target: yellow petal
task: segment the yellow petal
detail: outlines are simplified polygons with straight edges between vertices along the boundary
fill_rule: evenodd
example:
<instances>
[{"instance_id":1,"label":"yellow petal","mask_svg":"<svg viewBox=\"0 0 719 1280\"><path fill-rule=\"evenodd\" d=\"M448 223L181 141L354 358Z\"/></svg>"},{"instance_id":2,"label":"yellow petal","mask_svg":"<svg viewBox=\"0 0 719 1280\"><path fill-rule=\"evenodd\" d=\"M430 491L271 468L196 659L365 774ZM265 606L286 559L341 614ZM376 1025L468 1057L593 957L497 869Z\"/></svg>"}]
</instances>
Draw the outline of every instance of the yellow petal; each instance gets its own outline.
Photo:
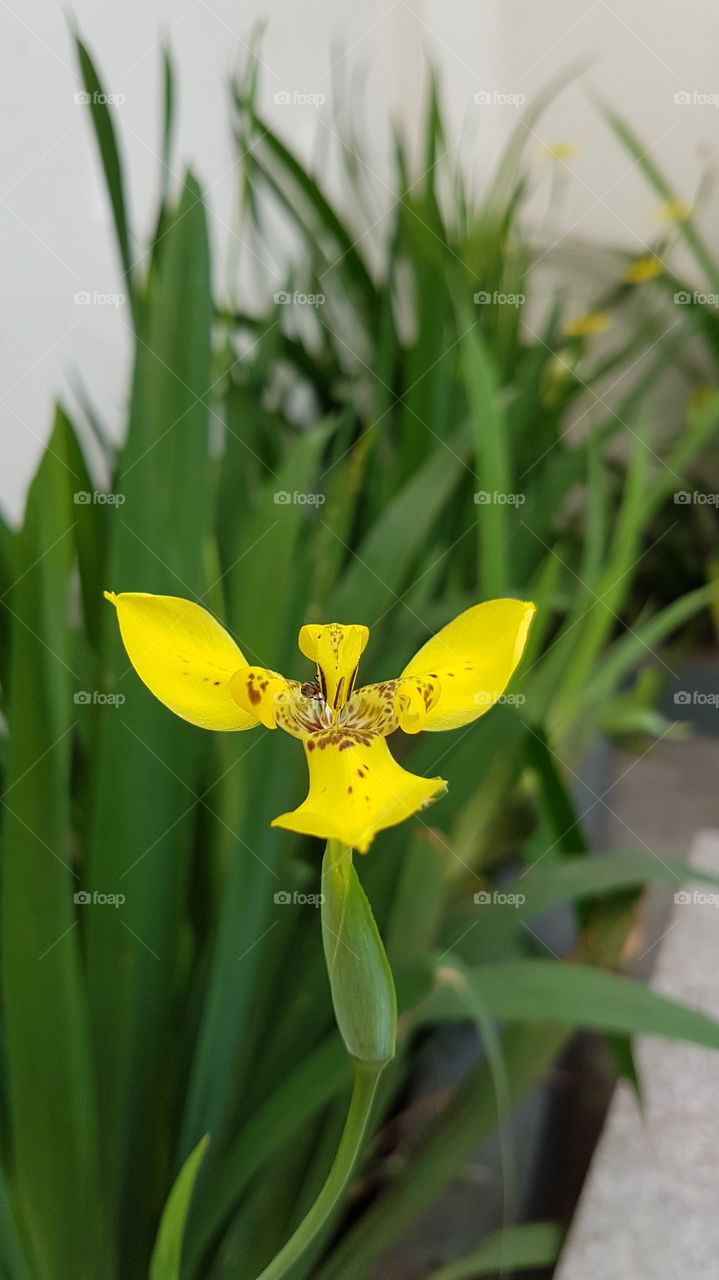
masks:
<instances>
[{"instance_id":1,"label":"yellow petal","mask_svg":"<svg viewBox=\"0 0 719 1280\"><path fill-rule=\"evenodd\" d=\"M245 666L236 671L230 679L228 688L231 696L247 714L260 720L267 728L274 729L277 725L278 700L289 697L290 685L280 674L258 666Z\"/></svg>"},{"instance_id":2,"label":"yellow petal","mask_svg":"<svg viewBox=\"0 0 719 1280\"><path fill-rule=\"evenodd\" d=\"M483 603L466 610L446 626L423 646L403 671L402 676L420 676L440 683L441 690L438 699L428 713L422 727L426 730L454 729L471 722L488 710L503 693L522 655L530 623L535 610L534 605L512 599L501 599Z\"/></svg>"},{"instance_id":3,"label":"yellow petal","mask_svg":"<svg viewBox=\"0 0 719 1280\"><path fill-rule=\"evenodd\" d=\"M563 331L566 336L573 337L591 336L603 333L612 327L612 318L609 312L604 312L589 313L578 317L566 324Z\"/></svg>"},{"instance_id":4,"label":"yellow petal","mask_svg":"<svg viewBox=\"0 0 719 1280\"><path fill-rule=\"evenodd\" d=\"M425 727L428 714L437 703L441 694L441 685L438 679L415 678L397 680L394 703L399 726L405 733L412 734L418 733Z\"/></svg>"},{"instance_id":5,"label":"yellow petal","mask_svg":"<svg viewBox=\"0 0 719 1280\"><path fill-rule=\"evenodd\" d=\"M276 818L271 825L324 839L335 839L364 853L379 830L398 824L426 806L444 790L446 784L442 778L425 779L407 772L393 759L383 737L335 726L304 739L309 771L309 794L301 806Z\"/></svg>"},{"instance_id":6,"label":"yellow petal","mask_svg":"<svg viewBox=\"0 0 719 1280\"><path fill-rule=\"evenodd\" d=\"M114 594L106 591L105 597L116 606L122 639L129 658L141 679L154 695L178 716L200 727L216 730L237 730L256 727L259 719L240 708L229 692L229 679L237 669L247 665L244 656L231 637L209 612L193 602L176 597L136 593Z\"/></svg>"},{"instance_id":7,"label":"yellow petal","mask_svg":"<svg viewBox=\"0 0 719 1280\"><path fill-rule=\"evenodd\" d=\"M333 720L337 720L340 712L347 703L352 693L360 657L366 646L369 636L369 629L363 625L345 625L334 623L322 625L305 625L299 630L298 645L303 655L316 663L318 678L322 693Z\"/></svg>"}]
</instances>

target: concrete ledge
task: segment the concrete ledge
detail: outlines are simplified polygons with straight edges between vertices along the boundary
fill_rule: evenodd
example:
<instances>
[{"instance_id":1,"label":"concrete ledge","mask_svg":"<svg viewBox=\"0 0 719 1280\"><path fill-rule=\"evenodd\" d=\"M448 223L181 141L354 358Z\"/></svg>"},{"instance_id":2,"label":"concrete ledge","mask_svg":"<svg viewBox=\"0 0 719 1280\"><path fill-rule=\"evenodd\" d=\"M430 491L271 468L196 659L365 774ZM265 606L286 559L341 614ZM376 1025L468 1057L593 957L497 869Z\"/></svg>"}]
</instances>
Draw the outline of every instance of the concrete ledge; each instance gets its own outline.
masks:
<instances>
[{"instance_id":1,"label":"concrete ledge","mask_svg":"<svg viewBox=\"0 0 719 1280\"><path fill-rule=\"evenodd\" d=\"M653 1039L638 1039L636 1050L646 1110L643 1121L632 1091L622 1082L617 1087L554 1280L716 1280L719 1275L719 1055L703 1048ZM719 909L701 898L712 890L695 882L687 887L688 902L675 904L660 945L651 985L655 990L696 1007L719 1019ZM690 863L719 876L719 831L699 834L691 850Z\"/></svg>"}]
</instances>

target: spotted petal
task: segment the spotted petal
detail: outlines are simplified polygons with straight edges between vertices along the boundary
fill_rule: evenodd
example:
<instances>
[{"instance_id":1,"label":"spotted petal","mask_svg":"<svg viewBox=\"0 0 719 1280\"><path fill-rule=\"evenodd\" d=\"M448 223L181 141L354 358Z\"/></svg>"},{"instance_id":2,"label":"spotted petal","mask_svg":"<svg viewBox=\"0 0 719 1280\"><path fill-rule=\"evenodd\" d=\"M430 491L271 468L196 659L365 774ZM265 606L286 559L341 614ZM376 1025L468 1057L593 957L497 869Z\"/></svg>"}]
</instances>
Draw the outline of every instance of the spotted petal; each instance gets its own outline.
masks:
<instances>
[{"instance_id":1,"label":"spotted petal","mask_svg":"<svg viewBox=\"0 0 719 1280\"><path fill-rule=\"evenodd\" d=\"M176 597L136 593L105 593L106 598L116 606L122 638L128 655L138 675L154 695L178 716L200 727L215 730L239 730L257 727L259 720L240 707L229 693L229 681L234 672L248 664L233 639L208 611L193 602Z\"/></svg>"},{"instance_id":2,"label":"spotted petal","mask_svg":"<svg viewBox=\"0 0 719 1280\"><path fill-rule=\"evenodd\" d=\"M309 771L309 792L305 801L296 809L274 819L272 825L325 839L336 839L364 854L378 831L402 822L427 805L446 788L442 778L423 779L406 771L391 756L384 737L343 726L334 726L305 738L304 742Z\"/></svg>"},{"instance_id":3,"label":"spotted petal","mask_svg":"<svg viewBox=\"0 0 719 1280\"><path fill-rule=\"evenodd\" d=\"M534 605L512 599L500 599L479 604L465 611L441 630L422 647L403 671L403 677L412 676L440 682L440 694L428 712L422 726L426 730L449 730L468 724L490 709L503 693L522 655L530 623L535 610Z\"/></svg>"}]
</instances>

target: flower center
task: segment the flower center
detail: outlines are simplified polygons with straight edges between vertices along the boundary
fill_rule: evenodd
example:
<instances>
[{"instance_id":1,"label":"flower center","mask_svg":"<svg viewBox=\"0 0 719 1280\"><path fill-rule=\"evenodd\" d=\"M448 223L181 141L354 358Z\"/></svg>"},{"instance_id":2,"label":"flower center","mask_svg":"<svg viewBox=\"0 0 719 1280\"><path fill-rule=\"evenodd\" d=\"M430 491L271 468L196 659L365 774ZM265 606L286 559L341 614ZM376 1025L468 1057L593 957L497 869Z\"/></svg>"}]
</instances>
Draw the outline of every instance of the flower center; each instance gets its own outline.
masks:
<instances>
[{"instance_id":1,"label":"flower center","mask_svg":"<svg viewBox=\"0 0 719 1280\"><path fill-rule=\"evenodd\" d=\"M309 625L301 627L298 642L301 653L316 664L316 686L319 693L308 695L321 697L322 702L322 720L329 726L338 723L354 689L360 657L366 646L369 634L368 628L360 625L345 626L341 624L334 623L319 626Z\"/></svg>"}]
</instances>

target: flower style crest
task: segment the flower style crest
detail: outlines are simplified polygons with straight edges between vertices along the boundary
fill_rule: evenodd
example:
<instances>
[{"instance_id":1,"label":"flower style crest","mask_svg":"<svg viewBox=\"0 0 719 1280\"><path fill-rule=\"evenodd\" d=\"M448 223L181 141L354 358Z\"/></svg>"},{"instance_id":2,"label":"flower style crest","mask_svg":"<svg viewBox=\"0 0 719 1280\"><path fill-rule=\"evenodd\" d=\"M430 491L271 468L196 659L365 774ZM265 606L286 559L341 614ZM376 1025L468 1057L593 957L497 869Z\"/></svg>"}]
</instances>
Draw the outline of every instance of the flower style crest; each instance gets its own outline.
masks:
<instances>
[{"instance_id":1,"label":"flower style crest","mask_svg":"<svg viewBox=\"0 0 719 1280\"><path fill-rule=\"evenodd\" d=\"M247 662L234 640L209 612L191 601L171 596L105 592L116 607L123 644L138 675L155 696L179 717L205 729L233 731L257 727L280 728L303 743L309 771L309 794L299 807L274 819L272 825L341 842L364 853L379 830L396 825L431 803L447 788L443 778L422 778L403 769L390 754L385 738L398 729L408 734L457 728L469 724L491 708L504 691L522 655L535 606L512 599L494 600L469 608L427 641L396 679L356 688L358 665L370 637L366 625L303 625L298 636L299 651L315 665L314 679L303 683Z\"/></svg>"}]
</instances>

